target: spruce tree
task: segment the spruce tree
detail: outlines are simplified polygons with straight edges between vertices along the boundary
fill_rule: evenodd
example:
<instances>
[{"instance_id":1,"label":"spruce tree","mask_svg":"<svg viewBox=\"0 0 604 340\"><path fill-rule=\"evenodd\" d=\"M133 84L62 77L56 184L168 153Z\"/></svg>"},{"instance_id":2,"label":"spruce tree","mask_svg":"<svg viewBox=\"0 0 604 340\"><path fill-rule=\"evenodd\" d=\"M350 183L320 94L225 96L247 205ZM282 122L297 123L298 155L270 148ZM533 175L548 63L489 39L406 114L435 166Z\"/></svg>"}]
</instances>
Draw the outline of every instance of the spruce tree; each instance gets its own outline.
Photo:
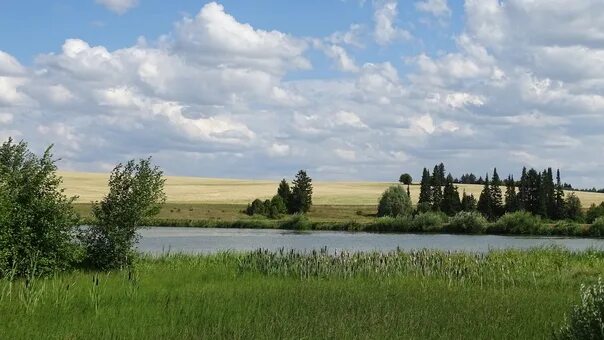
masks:
<instances>
[{"instance_id":1,"label":"spruce tree","mask_svg":"<svg viewBox=\"0 0 604 340\"><path fill-rule=\"evenodd\" d=\"M440 210L441 205L443 197L442 186L445 183L442 181L441 170L444 171L440 166L441 165L436 165L433 170L432 179L432 210L436 211Z\"/></svg>"},{"instance_id":2,"label":"spruce tree","mask_svg":"<svg viewBox=\"0 0 604 340\"><path fill-rule=\"evenodd\" d=\"M291 194L291 190L288 183L286 179L282 179L278 187L277 194L279 196L280 196L284 203L286 207L289 207Z\"/></svg>"},{"instance_id":3,"label":"spruce tree","mask_svg":"<svg viewBox=\"0 0 604 340\"><path fill-rule=\"evenodd\" d=\"M492 197L488 174L487 174L484 182L484 186L479 198L477 206L478 211L484 215L488 220L493 220L494 214L492 210L493 205L491 201Z\"/></svg>"},{"instance_id":4,"label":"spruce tree","mask_svg":"<svg viewBox=\"0 0 604 340\"><path fill-rule=\"evenodd\" d=\"M553 172L550 166L545 173L545 177L543 181L545 200L547 215L550 218L555 218L556 212L556 201L555 186L553 178Z\"/></svg>"},{"instance_id":5,"label":"spruce tree","mask_svg":"<svg viewBox=\"0 0 604 340\"><path fill-rule=\"evenodd\" d=\"M312 204L312 194L313 190L312 185L312 181L311 179L304 170L300 170L293 181L292 191L289 209L290 213L305 213L309 211Z\"/></svg>"},{"instance_id":6,"label":"spruce tree","mask_svg":"<svg viewBox=\"0 0 604 340\"><path fill-rule=\"evenodd\" d=\"M450 173L446 178L443 193L443 199L441 203L441 210L445 213L450 216L454 215L461 210L461 204L459 194L457 188L453 183L453 178Z\"/></svg>"},{"instance_id":7,"label":"spruce tree","mask_svg":"<svg viewBox=\"0 0 604 340\"><path fill-rule=\"evenodd\" d=\"M475 211L477 207L477 203L475 198L472 194L468 195L466 193L464 189L462 196L461 205L461 210L469 212L470 211Z\"/></svg>"},{"instance_id":8,"label":"spruce tree","mask_svg":"<svg viewBox=\"0 0 604 340\"><path fill-rule=\"evenodd\" d=\"M420 184L420 191L418 203L418 211L427 211L431 206L432 202L431 183L431 177L429 172L427 168L424 167Z\"/></svg>"},{"instance_id":9,"label":"spruce tree","mask_svg":"<svg viewBox=\"0 0 604 340\"><path fill-rule=\"evenodd\" d=\"M553 218L556 219L565 219L565 195L563 189L562 182L561 184L560 169L557 170L556 181L555 191L554 204L555 206Z\"/></svg>"},{"instance_id":10,"label":"spruce tree","mask_svg":"<svg viewBox=\"0 0 604 340\"><path fill-rule=\"evenodd\" d=\"M503 204L503 200L501 188L502 183L498 174L496 168L494 168L490 191L491 197L491 210L494 216L494 217L498 217L502 215L504 209Z\"/></svg>"},{"instance_id":11,"label":"spruce tree","mask_svg":"<svg viewBox=\"0 0 604 340\"><path fill-rule=\"evenodd\" d=\"M519 189L517 197L518 201L518 210L527 210L529 209L528 205L528 176L526 167L523 167L520 181L519 185Z\"/></svg>"},{"instance_id":12,"label":"spruce tree","mask_svg":"<svg viewBox=\"0 0 604 340\"><path fill-rule=\"evenodd\" d=\"M514 178L511 174L506 181L505 204L505 212L514 212L519 209L518 204L518 199L516 191Z\"/></svg>"}]
</instances>

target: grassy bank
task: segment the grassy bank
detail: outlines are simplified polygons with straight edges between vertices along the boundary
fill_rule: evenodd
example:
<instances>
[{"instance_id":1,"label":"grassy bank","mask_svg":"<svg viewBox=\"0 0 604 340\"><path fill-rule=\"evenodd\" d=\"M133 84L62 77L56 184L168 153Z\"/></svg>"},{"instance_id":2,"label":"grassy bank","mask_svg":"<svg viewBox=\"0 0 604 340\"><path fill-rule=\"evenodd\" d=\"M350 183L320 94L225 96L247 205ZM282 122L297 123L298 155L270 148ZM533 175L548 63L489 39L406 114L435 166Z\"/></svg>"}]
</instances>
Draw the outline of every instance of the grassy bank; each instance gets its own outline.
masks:
<instances>
[{"instance_id":1,"label":"grassy bank","mask_svg":"<svg viewBox=\"0 0 604 340\"><path fill-rule=\"evenodd\" d=\"M572 253L560 250L536 250L528 252L509 251L491 253L486 256L432 252L376 254L330 256L318 253L303 256L286 253L223 254L208 256L174 256L142 260L134 270L101 274L76 272L34 281L0 282L0 334L7 338L348 338L467 338L510 339L547 338L561 323L571 304L578 300L578 288L581 283L594 281L604 270L604 254L596 252Z\"/></svg>"}]
</instances>

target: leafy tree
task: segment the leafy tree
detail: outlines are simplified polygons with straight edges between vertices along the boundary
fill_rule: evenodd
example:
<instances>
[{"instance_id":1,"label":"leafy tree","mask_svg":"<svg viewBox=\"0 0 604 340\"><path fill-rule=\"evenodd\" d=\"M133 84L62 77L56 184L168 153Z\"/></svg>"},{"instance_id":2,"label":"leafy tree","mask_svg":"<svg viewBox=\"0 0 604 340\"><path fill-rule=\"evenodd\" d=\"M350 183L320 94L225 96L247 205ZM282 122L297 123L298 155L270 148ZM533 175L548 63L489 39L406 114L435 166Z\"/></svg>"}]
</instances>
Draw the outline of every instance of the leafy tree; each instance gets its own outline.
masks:
<instances>
[{"instance_id":1,"label":"leafy tree","mask_svg":"<svg viewBox=\"0 0 604 340\"><path fill-rule=\"evenodd\" d=\"M583 216L582 207L580 199L573 193L572 193L567 196L565 202L566 210L566 217L572 220L577 221L583 221Z\"/></svg>"},{"instance_id":2,"label":"leafy tree","mask_svg":"<svg viewBox=\"0 0 604 340\"><path fill-rule=\"evenodd\" d=\"M490 210L493 212L494 217L498 217L502 215L504 210L502 193L501 188L502 183L498 174L496 167L493 172L493 175L491 183L490 192L491 198L490 200L492 205Z\"/></svg>"},{"instance_id":3,"label":"leafy tree","mask_svg":"<svg viewBox=\"0 0 604 340\"><path fill-rule=\"evenodd\" d=\"M275 195L271 200L271 207L275 208L278 214L283 214L287 213L287 207L283 199L280 195Z\"/></svg>"},{"instance_id":4,"label":"leafy tree","mask_svg":"<svg viewBox=\"0 0 604 340\"><path fill-rule=\"evenodd\" d=\"M248 206L246 210L246 213L251 216L256 215L264 215L267 213L266 208L264 202L259 199L255 199L251 204L248 204Z\"/></svg>"},{"instance_id":5,"label":"leafy tree","mask_svg":"<svg viewBox=\"0 0 604 340\"><path fill-rule=\"evenodd\" d=\"M505 212L514 212L519 210L518 197L516 192L515 183L513 177L511 174L505 182L506 186L505 199Z\"/></svg>"},{"instance_id":6,"label":"leafy tree","mask_svg":"<svg viewBox=\"0 0 604 340\"><path fill-rule=\"evenodd\" d=\"M83 238L86 249L86 263L91 267L104 270L132 265L134 254L134 247L138 240L137 232L146 219L157 214L165 201L163 172L157 167L152 166L150 157L136 162L132 160L125 164L120 164L113 169L109 181L109 192L101 202L95 202L93 206L93 214L97 222L84 233Z\"/></svg>"},{"instance_id":7,"label":"leafy tree","mask_svg":"<svg viewBox=\"0 0 604 340\"><path fill-rule=\"evenodd\" d=\"M422 174L420 185L420 191L418 203L418 210L425 212L432 204L431 178L430 174L427 168L424 168Z\"/></svg>"},{"instance_id":8,"label":"leafy tree","mask_svg":"<svg viewBox=\"0 0 604 340\"><path fill-rule=\"evenodd\" d=\"M411 200L402 187L397 185L398 186L392 186L385 191L382 195L379 202L378 207L378 217L388 216L393 217L402 216L406 216L412 213L412 209Z\"/></svg>"},{"instance_id":9,"label":"leafy tree","mask_svg":"<svg viewBox=\"0 0 604 340\"><path fill-rule=\"evenodd\" d=\"M478 211L484 215L487 219L492 220L494 219L494 213L492 209L493 208L492 199L491 188L489 180L488 174L487 174L484 181L484 186L479 198L477 206Z\"/></svg>"},{"instance_id":10,"label":"leafy tree","mask_svg":"<svg viewBox=\"0 0 604 340\"><path fill-rule=\"evenodd\" d=\"M288 207L291 196L291 190L288 183L285 179L284 179L283 178L278 187L277 194L277 195L281 197L286 207Z\"/></svg>"},{"instance_id":11,"label":"leafy tree","mask_svg":"<svg viewBox=\"0 0 604 340\"><path fill-rule=\"evenodd\" d=\"M288 209L290 213L305 213L309 211L312 205L312 195L313 189L312 184L312 180L307 174L305 170L300 170L297 174L293 182L292 193L290 200L290 205Z\"/></svg>"},{"instance_id":12,"label":"leafy tree","mask_svg":"<svg viewBox=\"0 0 604 340\"><path fill-rule=\"evenodd\" d=\"M56 173L57 167L49 146L40 158L28 150L27 142L15 143L10 139L0 146L0 278L10 270L19 276L28 274L37 275L67 269L77 262L78 251L74 241L78 218L71 205L76 197L67 197L61 188L62 180Z\"/></svg>"},{"instance_id":13,"label":"leafy tree","mask_svg":"<svg viewBox=\"0 0 604 340\"><path fill-rule=\"evenodd\" d=\"M441 210L446 214L450 216L454 215L461 210L461 203L459 195L457 188L453 183L453 178L450 173L446 179L444 188L443 193L443 199L441 203Z\"/></svg>"},{"instance_id":14,"label":"leafy tree","mask_svg":"<svg viewBox=\"0 0 604 340\"><path fill-rule=\"evenodd\" d=\"M409 187L411 183L412 185L412 178L410 174L406 173L405 173L400 176L399 181L407 186L407 195L410 196L410 189Z\"/></svg>"},{"instance_id":15,"label":"leafy tree","mask_svg":"<svg viewBox=\"0 0 604 340\"><path fill-rule=\"evenodd\" d=\"M461 210L464 211L475 211L477 208L477 203L475 198L472 194L468 195L466 193L464 189L462 196L461 203Z\"/></svg>"},{"instance_id":16,"label":"leafy tree","mask_svg":"<svg viewBox=\"0 0 604 340\"><path fill-rule=\"evenodd\" d=\"M587 223L592 223L598 218L604 216L604 202L603 202L598 205L592 204L586 213L585 219Z\"/></svg>"}]
</instances>

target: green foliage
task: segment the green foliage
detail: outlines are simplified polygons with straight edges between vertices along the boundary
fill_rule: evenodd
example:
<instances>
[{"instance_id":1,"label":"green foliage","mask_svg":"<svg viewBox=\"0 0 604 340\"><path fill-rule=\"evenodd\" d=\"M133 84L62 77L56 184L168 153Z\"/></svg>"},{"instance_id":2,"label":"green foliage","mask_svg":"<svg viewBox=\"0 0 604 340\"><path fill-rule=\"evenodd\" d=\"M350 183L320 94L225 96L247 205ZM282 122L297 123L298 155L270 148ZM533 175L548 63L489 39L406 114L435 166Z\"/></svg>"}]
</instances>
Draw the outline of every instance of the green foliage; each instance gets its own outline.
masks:
<instances>
[{"instance_id":1,"label":"green foliage","mask_svg":"<svg viewBox=\"0 0 604 340\"><path fill-rule=\"evenodd\" d=\"M246 214L250 216L259 215L264 215L267 213L265 207L264 202L259 199L255 199L250 205L249 203L246 209Z\"/></svg>"},{"instance_id":2,"label":"green foliage","mask_svg":"<svg viewBox=\"0 0 604 340\"><path fill-rule=\"evenodd\" d=\"M406 173L403 174L402 173L399 179L399 182L406 185L410 185L412 182L412 177L410 174Z\"/></svg>"},{"instance_id":3,"label":"green foliage","mask_svg":"<svg viewBox=\"0 0 604 340\"><path fill-rule=\"evenodd\" d=\"M472 194L468 195L464 191L462 195L461 204L461 210L464 211L475 211L477 208L477 203L475 198Z\"/></svg>"},{"instance_id":4,"label":"green foliage","mask_svg":"<svg viewBox=\"0 0 604 340\"><path fill-rule=\"evenodd\" d=\"M421 213L415 216L413 220L413 231L424 232L438 232L442 231L442 227L447 220L447 216L441 212L424 212L426 213Z\"/></svg>"},{"instance_id":5,"label":"green foliage","mask_svg":"<svg viewBox=\"0 0 604 340\"><path fill-rule=\"evenodd\" d=\"M453 181L451 174L449 174L446 179L445 185L443 191L443 198L441 202L440 210L451 217L461 210L461 203L458 191L456 186L454 186Z\"/></svg>"},{"instance_id":6,"label":"green foliage","mask_svg":"<svg viewBox=\"0 0 604 340\"><path fill-rule=\"evenodd\" d=\"M496 167L493 172L493 175L490 188L490 196L491 194L490 202L491 206L490 210L491 210L494 218L501 216L504 212L503 197L501 189L502 182L497 172Z\"/></svg>"},{"instance_id":7,"label":"green foliage","mask_svg":"<svg viewBox=\"0 0 604 340\"><path fill-rule=\"evenodd\" d=\"M491 224L487 230L489 233L500 234L539 234L543 226L542 222L540 217L525 211L519 211L512 213L507 213L498 219L495 223Z\"/></svg>"},{"instance_id":8,"label":"green foliage","mask_svg":"<svg viewBox=\"0 0 604 340\"><path fill-rule=\"evenodd\" d=\"M431 206L432 202L431 181L431 177L428 169L424 168L423 171L421 180L420 185L420 191L418 205L418 211L423 212L427 211Z\"/></svg>"},{"instance_id":9,"label":"green foliage","mask_svg":"<svg viewBox=\"0 0 604 340\"><path fill-rule=\"evenodd\" d=\"M288 182L284 179L283 178L278 187L277 194L279 196L280 196L286 208L288 207L290 203L289 202L292 194ZM288 211L284 211L285 214Z\"/></svg>"},{"instance_id":10,"label":"green foliage","mask_svg":"<svg viewBox=\"0 0 604 340\"><path fill-rule=\"evenodd\" d=\"M97 222L81 235L86 248L86 264L91 267L103 270L125 267L131 264L135 255L134 247L138 239L137 231L141 226L145 219L156 215L165 200L165 195L163 189L165 181L162 171L157 167L152 167L150 158L136 162L132 160L124 165L120 164L113 169L109 181L109 192L100 203L95 203L93 207L93 214Z\"/></svg>"},{"instance_id":11,"label":"green foliage","mask_svg":"<svg viewBox=\"0 0 604 340\"><path fill-rule=\"evenodd\" d=\"M583 221L583 214L581 202L579 198L573 193L571 193L566 197L565 204L565 214L567 218L576 221Z\"/></svg>"},{"instance_id":12,"label":"green foliage","mask_svg":"<svg viewBox=\"0 0 604 340\"><path fill-rule=\"evenodd\" d=\"M305 170L300 170L293 181L292 193L291 196L288 209L290 213L305 213L309 211L312 205L312 192L313 194L312 180L307 174Z\"/></svg>"},{"instance_id":13,"label":"green foliage","mask_svg":"<svg viewBox=\"0 0 604 340\"><path fill-rule=\"evenodd\" d=\"M484 182L484 186L479 198L477 206L477 210L485 216L489 220L495 220L495 214L493 210L493 204L492 200L493 196L491 193L491 188L488 175L487 175Z\"/></svg>"},{"instance_id":14,"label":"green foliage","mask_svg":"<svg viewBox=\"0 0 604 340\"><path fill-rule=\"evenodd\" d=\"M579 340L588 339L604 339L604 284L600 278L597 283L588 286L584 285L581 286L581 302L573 308L568 318L567 323L556 335L557 339Z\"/></svg>"},{"instance_id":15,"label":"green foliage","mask_svg":"<svg viewBox=\"0 0 604 340\"><path fill-rule=\"evenodd\" d=\"M273 209L276 210L278 214L283 214L287 213L287 207L285 202L281 195L275 195L271 200L271 208L275 208Z\"/></svg>"},{"instance_id":16,"label":"green foliage","mask_svg":"<svg viewBox=\"0 0 604 340\"><path fill-rule=\"evenodd\" d=\"M440 211L441 206L443 198L443 187L445 183L445 177L444 173L445 169L443 164L441 162L439 165L435 165L432 175L431 181L432 191L431 189L432 210L436 211Z\"/></svg>"},{"instance_id":17,"label":"green foliage","mask_svg":"<svg viewBox=\"0 0 604 340\"><path fill-rule=\"evenodd\" d=\"M405 191L401 186L397 185L398 186L392 186L385 191L382 195L379 202L378 207L378 217L391 216L389 217L405 216L411 214L412 210L411 200Z\"/></svg>"},{"instance_id":18,"label":"green foliage","mask_svg":"<svg viewBox=\"0 0 604 340\"><path fill-rule=\"evenodd\" d=\"M445 226L444 231L449 232L455 233L474 234L478 234L483 233L486 229L488 222L481 213L475 212L467 212L463 211L458 213L453 217L449 221L448 225Z\"/></svg>"},{"instance_id":19,"label":"green foliage","mask_svg":"<svg viewBox=\"0 0 604 340\"><path fill-rule=\"evenodd\" d=\"M518 196L517 195L513 176L510 175L506 181L505 203L504 208L505 212L514 212L519 210Z\"/></svg>"},{"instance_id":20,"label":"green foliage","mask_svg":"<svg viewBox=\"0 0 604 340\"><path fill-rule=\"evenodd\" d=\"M75 244L75 234L78 218L72 207L73 198L66 197L61 189L62 179L56 175L56 162L49 147L41 157L30 152L25 142L15 143L10 139L0 146L0 278L10 272L18 276L44 274L70 268L78 259L78 250Z\"/></svg>"},{"instance_id":21,"label":"green foliage","mask_svg":"<svg viewBox=\"0 0 604 340\"><path fill-rule=\"evenodd\" d=\"M313 229L312 223L306 215L302 214L295 214L284 221L280 223L280 228L288 230L309 230Z\"/></svg>"},{"instance_id":22,"label":"green foliage","mask_svg":"<svg viewBox=\"0 0 604 340\"><path fill-rule=\"evenodd\" d=\"M604 215L604 202L603 202L598 205L592 204L585 214L585 219L587 223L592 223L599 217L603 217Z\"/></svg>"},{"instance_id":23,"label":"green foliage","mask_svg":"<svg viewBox=\"0 0 604 340\"><path fill-rule=\"evenodd\" d=\"M598 217L589 228L589 232L590 236L600 237L604 237L604 217Z\"/></svg>"}]
</instances>

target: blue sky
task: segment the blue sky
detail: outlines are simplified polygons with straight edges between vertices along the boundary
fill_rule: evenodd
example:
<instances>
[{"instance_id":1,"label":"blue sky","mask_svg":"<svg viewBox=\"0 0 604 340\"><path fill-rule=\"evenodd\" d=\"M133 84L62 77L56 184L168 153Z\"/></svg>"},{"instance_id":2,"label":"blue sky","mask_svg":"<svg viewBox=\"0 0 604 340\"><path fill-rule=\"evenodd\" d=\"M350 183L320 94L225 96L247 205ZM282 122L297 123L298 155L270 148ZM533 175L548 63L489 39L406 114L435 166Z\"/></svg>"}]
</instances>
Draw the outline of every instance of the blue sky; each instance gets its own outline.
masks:
<instances>
[{"instance_id":1,"label":"blue sky","mask_svg":"<svg viewBox=\"0 0 604 340\"><path fill-rule=\"evenodd\" d=\"M318 179L355 179L392 180L404 171L419 177L421 169L442 161L455 176L468 171L482 174L496 166L502 174L517 173L524 166L561 168L565 180L581 186L601 186L604 181L599 170L604 164L604 27L604 3L598 0L444 0L200 1L114 0L42 1L25 0L0 2L0 137L26 138L37 151L52 143L64 170L105 171L126 158L152 156L169 174L253 178L282 178L304 167Z\"/></svg>"}]
</instances>

